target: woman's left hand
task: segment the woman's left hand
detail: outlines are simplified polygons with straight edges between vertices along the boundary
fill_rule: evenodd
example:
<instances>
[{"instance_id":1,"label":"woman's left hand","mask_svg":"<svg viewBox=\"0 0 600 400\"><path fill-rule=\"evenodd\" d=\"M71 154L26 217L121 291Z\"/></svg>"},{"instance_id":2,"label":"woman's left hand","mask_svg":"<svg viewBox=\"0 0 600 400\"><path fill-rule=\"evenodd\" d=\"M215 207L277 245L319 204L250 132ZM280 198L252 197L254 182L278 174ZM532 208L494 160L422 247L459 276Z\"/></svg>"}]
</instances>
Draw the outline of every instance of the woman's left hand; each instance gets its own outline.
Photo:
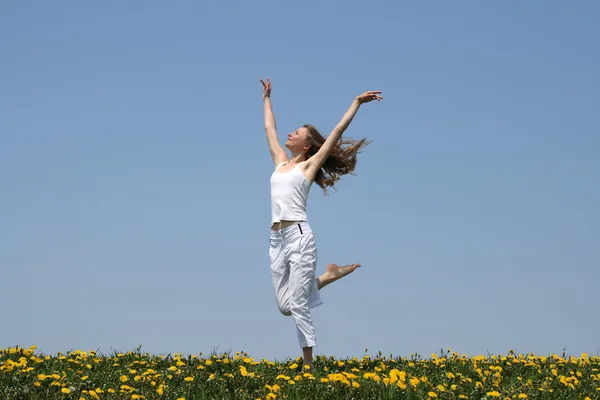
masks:
<instances>
[{"instance_id":1,"label":"woman's left hand","mask_svg":"<svg viewBox=\"0 0 600 400\"><path fill-rule=\"evenodd\" d=\"M369 102L375 100L379 101L383 99L383 97L379 95L383 92L380 91L367 91L356 97L357 100L360 104Z\"/></svg>"}]
</instances>

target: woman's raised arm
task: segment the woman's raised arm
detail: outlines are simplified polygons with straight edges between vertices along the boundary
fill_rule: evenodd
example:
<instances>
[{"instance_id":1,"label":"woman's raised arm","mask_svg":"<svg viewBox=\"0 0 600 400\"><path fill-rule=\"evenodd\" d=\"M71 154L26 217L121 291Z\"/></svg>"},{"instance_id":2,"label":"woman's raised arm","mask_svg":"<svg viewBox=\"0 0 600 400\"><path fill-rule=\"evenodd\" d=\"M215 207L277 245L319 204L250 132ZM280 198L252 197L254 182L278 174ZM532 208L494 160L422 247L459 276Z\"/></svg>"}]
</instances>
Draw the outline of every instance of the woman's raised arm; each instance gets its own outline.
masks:
<instances>
[{"instance_id":1,"label":"woman's raised arm","mask_svg":"<svg viewBox=\"0 0 600 400\"><path fill-rule=\"evenodd\" d=\"M271 81L267 77L266 82L261 79L261 83L263 84L264 118L264 127L266 134L269 148L271 156L275 165L276 166L283 162L289 161L289 160L285 151L280 144L277 135L275 118L273 113L271 99L270 100L271 88Z\"/></svg>"},{"instance_id":2,"label":"woman's raised arm","mask_svg":"<svg viewBox=\"0 0 600 400\"><path fill-rule=\"evenodd\" d=\"M320 148L318 152L307 160L306 171L309 176L314 176L316 173L323 165L340 139L342 135L352 121L361 104L375 100L379 101L384 97L380 96L381 91L367 91L356 97L340 121L326 139L324 143Z\"/></svg>"}]
</instances>

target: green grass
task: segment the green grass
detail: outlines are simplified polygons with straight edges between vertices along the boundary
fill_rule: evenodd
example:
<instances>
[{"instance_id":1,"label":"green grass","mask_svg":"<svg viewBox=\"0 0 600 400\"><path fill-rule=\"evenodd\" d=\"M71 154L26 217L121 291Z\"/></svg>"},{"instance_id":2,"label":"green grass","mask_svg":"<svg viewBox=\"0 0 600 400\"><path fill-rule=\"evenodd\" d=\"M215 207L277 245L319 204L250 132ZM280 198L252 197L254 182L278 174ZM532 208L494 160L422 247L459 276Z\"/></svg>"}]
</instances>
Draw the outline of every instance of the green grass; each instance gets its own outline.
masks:
<instances>
[{"instance_id":1,"label":"green grass","mask_svg":"<svg viewBox=\"0 0 600 400\"><path fill-rule=\"evenodd\" d=\"M584 354L578 357L521 355L510 352L506 355L467 357L448 351L426 358L415 355L409 358L387 357L380 353L372 357L340 359L321 356L315 358L315 369L310 373L301 370L301 359L281 361L256 360L243 353L230 354L188 355L177 354L162 356L146 354L138 350L107 355L78 351L49 355L37 354L34 347L27 349L14 347L0 350L0 399L237 399L452 399L508 399L600 399L600 356L589 357Z\"/></svg>"}]
</instances>

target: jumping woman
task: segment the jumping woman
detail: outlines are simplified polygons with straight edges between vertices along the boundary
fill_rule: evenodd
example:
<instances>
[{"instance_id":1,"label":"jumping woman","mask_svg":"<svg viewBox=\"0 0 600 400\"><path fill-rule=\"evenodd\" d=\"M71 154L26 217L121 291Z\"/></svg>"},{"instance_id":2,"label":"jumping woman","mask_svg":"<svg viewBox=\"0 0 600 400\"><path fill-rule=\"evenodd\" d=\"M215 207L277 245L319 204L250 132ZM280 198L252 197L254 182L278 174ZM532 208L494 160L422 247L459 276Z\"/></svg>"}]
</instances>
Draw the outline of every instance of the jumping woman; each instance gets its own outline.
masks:
<instances>
[{"instance_id":1,"label":"jumping woman","mask_svg":"<svg viewBox=\"0 0 600 400\"><path fill-rule=\"evenodd\" d=\"M313 348L317 343L310 309L322 304L319 291L324 287L353 272L360 264L341 266L329 264L322 276L316 277L317 249L315 238L307 221L306 206L310 188L315 181L327 194L327 187L333 186L340 176L353 172L356 165L356 156L360 149L367 145L366 139L354 141L341 139L343 133L350 124L361 105L368 102L382 99L380 91L368 91L356 97L343 117L328 137L324 138L313 125L305 125L288 134L285 145L292 155L290 159L279 143L271 101L271 83L268 77L265 83L262 79L264 108L264 124L269 147L275 168L270 180L272 214L269 251L272 280L278 308L283 315L292 316L296 325L299 343L303 351L303 367L313 368Z\"/></svg>"}]
</instances>

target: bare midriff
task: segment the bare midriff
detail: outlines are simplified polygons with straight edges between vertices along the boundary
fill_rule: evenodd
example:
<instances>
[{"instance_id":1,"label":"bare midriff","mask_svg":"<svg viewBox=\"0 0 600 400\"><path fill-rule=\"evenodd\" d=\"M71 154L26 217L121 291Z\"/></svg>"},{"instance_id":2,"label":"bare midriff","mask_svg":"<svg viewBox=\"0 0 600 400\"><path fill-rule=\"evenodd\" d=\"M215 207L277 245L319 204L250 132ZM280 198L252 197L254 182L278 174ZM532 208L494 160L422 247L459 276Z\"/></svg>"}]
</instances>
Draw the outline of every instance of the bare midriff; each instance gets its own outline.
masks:
<instances>
[{"instance_id":1,"label":"bare midriff","mask_svg":"<svg viewBox=\"0 0 600 400\"><path fill-rule=\"evenodd\" d=\"M274 223L271 228L271 229L275 231L278 230L283 229L292 225L296 224L301 221L279 221L281 222Z\"/></svg>"}]
</instances>

